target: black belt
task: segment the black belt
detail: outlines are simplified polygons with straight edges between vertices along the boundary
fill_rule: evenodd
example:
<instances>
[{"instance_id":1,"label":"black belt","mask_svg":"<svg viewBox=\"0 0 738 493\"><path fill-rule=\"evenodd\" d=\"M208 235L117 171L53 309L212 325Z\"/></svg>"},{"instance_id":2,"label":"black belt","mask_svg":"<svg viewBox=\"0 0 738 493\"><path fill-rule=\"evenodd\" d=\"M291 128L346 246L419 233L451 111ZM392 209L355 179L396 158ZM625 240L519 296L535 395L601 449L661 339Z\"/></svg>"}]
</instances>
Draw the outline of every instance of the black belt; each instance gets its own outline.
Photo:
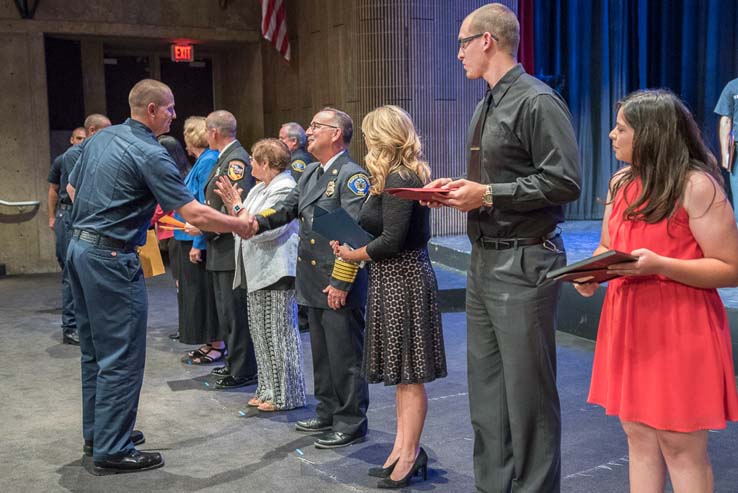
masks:
<instances>
[{"instance_id":1,"label":"black belt","mask_svg":"<svg viewBox=\"0 0 738 493\"><path fill-rule=\"evenodd\" d=\"M482 237L478 240L478 245L485 249L501 250L542 244L559 236L559 230L555 230L550 233L541 237L533 238L504 238Z\"/></svg>"},{"instance_id":2,"label":"black belt","mask_svg":"<svg viewBox=\"0 0 738 493\"><path fill-rule=\"evenodd\" d=\"M72 204L63 203L61 203L57 205L60 210L71 210L72 208Z\"/></svg>"},{"instance_id":3,"label":"black belt","mask_svg":"<svg viewBox=\"0 0 738 493\"><path fill-rule=\"evenodd\" d=\"M73 237L96 246L119 249L127 251L133 251L134 247L129 243L122 240L116 239L95 233L83 230L75 229L73 235Z\"/></svg>"}]
</instances>

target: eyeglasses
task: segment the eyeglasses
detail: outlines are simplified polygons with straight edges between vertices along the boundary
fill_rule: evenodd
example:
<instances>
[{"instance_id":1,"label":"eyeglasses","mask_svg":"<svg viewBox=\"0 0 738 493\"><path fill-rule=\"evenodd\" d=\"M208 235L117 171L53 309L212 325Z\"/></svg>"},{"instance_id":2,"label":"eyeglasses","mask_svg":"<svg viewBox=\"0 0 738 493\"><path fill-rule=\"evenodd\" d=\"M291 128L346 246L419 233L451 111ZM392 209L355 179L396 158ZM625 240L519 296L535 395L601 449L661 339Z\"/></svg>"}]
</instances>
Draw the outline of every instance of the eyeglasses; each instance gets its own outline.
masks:
<instances>
[{"instance_id":1,"label":"eyeglasses","mask_svg":"<svg viewBox=\"0 0 738 493\"><path fill-rule=\"evenodd\" d=\"M458 45L460 50L465 50L470 42L477 38L484 36L485 32L476 34L463 38L458 39ZM491 37L497 41L499 41L497 37L493 34L489 33Z\"/></svg>"},{"instance_id":2,"label":"eyeglasses","mask_svg":"<svg viewBox=\"0 0 738 493\"><path fill-rule=\"evenodd\" d=\"M338 126L317 122L311 122L308 128L314 131L324 127L327 127L336 129L340 128Z\"/></svg>"}]
</instances>

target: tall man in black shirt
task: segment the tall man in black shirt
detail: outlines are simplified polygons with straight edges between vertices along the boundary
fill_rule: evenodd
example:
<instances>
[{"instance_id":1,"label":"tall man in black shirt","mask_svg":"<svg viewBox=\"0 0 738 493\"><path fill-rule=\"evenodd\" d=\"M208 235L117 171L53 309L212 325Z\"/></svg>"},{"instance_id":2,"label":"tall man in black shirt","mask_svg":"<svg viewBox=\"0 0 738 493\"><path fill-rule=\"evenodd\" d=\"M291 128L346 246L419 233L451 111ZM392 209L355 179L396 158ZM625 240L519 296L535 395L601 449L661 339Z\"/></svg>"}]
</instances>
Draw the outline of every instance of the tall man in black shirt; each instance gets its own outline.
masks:
<instances>
[{"instance_id":1,"label":"tall man in black shirt","mask_svg":"<svg viewBox=\"0 0 738 493\"><path fill-rule=\"evenodd\" d=\"M566 257L556 225L564 220L563 205L577 199L580 193L580 173L576 141L565 102L552 89L526 73L516 59L519 41L519 24L513 12L500 4L489 4L472 12L460 26L458 56L469 79L485 79L489 89L476 109L469 127L467 179L454 180L443 178L431 182L428 187L444 186L452 190L442 204L468 213L468 233L473 249L467 284L468 368L470 411L474 434L474 465L477 490L487 492L519 491L534 492L556 492L560 490L560 407L556 384L555 323L559 284L545 279L546 273L565 264Z\"/></svg>"}]
</instances>

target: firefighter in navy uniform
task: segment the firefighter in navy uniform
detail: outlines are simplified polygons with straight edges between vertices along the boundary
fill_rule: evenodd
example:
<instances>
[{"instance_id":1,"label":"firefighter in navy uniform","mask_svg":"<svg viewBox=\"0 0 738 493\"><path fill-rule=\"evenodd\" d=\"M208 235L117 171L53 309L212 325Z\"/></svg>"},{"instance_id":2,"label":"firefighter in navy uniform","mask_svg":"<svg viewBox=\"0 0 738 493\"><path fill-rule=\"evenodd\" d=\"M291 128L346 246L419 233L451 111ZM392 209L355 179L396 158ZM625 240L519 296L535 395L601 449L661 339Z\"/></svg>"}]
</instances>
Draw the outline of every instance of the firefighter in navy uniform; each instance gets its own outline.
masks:
<instances>
[{"instance_id":1,"label":"firefighter in navy uniform","mask_svg":"<svg viewBox=\"0 0 738 493\"><path fill-rule=\"evenodd\" d=\"M353 131L351 118L343 112L329 107L315 115L307 133L309 150L319 161L308 165L297 185L288 197L272 209L268 209L256 215L257 232L276 228L296 218L300 221L300 237L296 277L296 295L298 303L307 307L314 371L315 395L318 401L315 417L296 422L296 430L308 432L328 432L315 441L316 448L337 448L365 440L367 429L368 387L361 371L364 334L364 312L367 290L366 272L357 265L336 258L327 239L311 231L315 206L331 211L341 207L356 219L369 190L369 181L365 171L349 157L347 149Z\"/></svg>"}]
</instances>

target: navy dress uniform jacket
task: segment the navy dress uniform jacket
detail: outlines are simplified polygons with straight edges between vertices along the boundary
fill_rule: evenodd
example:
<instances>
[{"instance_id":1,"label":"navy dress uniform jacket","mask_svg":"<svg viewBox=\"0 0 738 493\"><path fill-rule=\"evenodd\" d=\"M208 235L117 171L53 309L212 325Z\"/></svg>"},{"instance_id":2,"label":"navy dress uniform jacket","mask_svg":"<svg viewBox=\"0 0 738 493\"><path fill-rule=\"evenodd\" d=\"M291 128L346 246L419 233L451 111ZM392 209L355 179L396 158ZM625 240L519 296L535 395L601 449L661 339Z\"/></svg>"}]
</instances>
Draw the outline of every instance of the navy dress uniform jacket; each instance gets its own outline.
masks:
<instances>
[{"instance_id":1,"label":"navy dress uniform jacket","mask_svg":"<svg viewBox=\"0 0 738 493\"><path fill-rule=\"evenodd\" d=\"M289 196L273 208L263 211L256 216L261 231L278 227L298 217L300 226L296 280L296 296L298 304L316 308L329 309L326 294L322 291L329 285L348 292L346 308L364 308L366 299L367 277L364 269L358 269L355 276L337 261L328 239L312 231L314 207L318 206L328 211L343 207L351 217L358 220L359 211L368 194L369 182L366 172L345 152L336 159L328 170L320 178L318 171L322 165L318 162L310 164Z\"/></svg>"},{"instance_id":2,"label":"navy dress uniform jacket","mask_svg":"<svg viewBox=\"0 0 738 493\"><path fill-rule=\"evenodd\" d=\"M303 148L300 148L291 153L291 163L290 170L292 175L296 182L297 182L311 163L316 162L315 158Z\"/></svg>"},{"instance_id":3,"label":"navy dress uniform jacket","mask_svg":"<svg viewBox=\"0 0 738 493\"><path fill-rule=\"evenodd\" d=\"M228 212L221 199L215 192L217 179L221 176L227 176L231 182L243 189L242 198L246 196L255 183L254 179L251 174L250 156L237 139L224 151L220 153L218 160L207 180L205 187L205 199L208 206L227 214ZM235 242L232 233L217 233L205 232L204 235L207 241L208 254L206 260L206 268L210 271L235 271Z\"/></svg>"}]
</instances>

